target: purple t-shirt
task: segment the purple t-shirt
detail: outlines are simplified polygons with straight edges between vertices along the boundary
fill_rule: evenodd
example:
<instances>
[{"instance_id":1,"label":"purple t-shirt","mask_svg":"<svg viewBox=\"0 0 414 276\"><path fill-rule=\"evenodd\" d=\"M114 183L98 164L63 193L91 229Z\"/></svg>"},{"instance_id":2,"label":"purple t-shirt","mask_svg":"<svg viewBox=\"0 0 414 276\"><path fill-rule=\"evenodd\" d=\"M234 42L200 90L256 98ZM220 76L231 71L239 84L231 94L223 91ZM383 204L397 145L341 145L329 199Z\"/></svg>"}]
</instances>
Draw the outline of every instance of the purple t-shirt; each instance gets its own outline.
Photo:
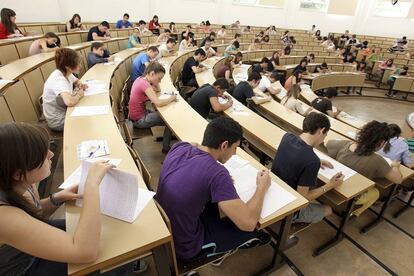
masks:
<instances>
[{"instance_id":1,"label":"purple t-shirt","mask_svg":"<svg viewBox=\"0 0 414 276\"><path fill-rule=\"evenodd\" d=\"M209 154L185 142L179 142L172 147L163 163L156 198L167 214L171 221L176 253L178 258L185 259L190 259L198 254L204 244L204 227L200 217L207 202L217 203L223 201L237 199L239 198L230 175L226 168L220 164Z\"/></svg>"}]
</instances>

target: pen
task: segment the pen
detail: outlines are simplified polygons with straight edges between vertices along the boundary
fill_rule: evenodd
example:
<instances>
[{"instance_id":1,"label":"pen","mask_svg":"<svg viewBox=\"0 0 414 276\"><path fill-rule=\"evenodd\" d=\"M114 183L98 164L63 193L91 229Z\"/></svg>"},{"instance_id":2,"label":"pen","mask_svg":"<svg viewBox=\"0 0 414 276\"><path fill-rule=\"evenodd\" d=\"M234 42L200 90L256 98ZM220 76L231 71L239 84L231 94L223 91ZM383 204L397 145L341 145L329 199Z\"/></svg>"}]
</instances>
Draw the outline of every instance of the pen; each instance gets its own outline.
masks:
<instances>
[{"instance_id":1,"label":"pen","mask_svg":"<svg viewBox=\"0 0 414 276\"><path fill-rule=\"evenodd\" d=\"M91 150L88 156L88 158L90 158L100 149L100 145L98 145L98 148L97 146L95 150ZM92 147L91 147L92 149L94 148Z\"/></svg>"}]
</instances>

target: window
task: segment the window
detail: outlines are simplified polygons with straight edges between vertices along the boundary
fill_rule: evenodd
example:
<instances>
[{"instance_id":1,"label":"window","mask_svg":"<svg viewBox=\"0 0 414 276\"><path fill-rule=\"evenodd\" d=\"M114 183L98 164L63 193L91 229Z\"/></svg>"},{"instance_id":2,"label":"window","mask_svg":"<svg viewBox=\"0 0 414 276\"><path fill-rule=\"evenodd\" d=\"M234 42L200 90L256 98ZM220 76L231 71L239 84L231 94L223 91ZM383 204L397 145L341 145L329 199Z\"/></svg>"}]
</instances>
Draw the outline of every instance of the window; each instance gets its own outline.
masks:
<instances>
[{"instance_id":1,"label":"window","mask_svg":"<svg viewBox=\"0 0 414 276\"><path fill-rule=\"evenodd\" d=\"M328 8L329 2L329 0L300 0L300 9L311 11L326 12Z\"/></svg>"},{"instance_id":2,"label":"window","mask_svg":"<svg viewBox=\"0 0 414 276\"><path fill-rule=\"evenodd\" d=\"M404 18L406 17L411 6L411 0L399 0L397 4L393 5L392 6L391 0L377 0L375 4L374 10L373 14L377 16L390 17L399 17Z\"/></svg>"},{"instance_id":3,"label":"window","mask_svg":"<svg viewBox=\"0 0 414 276\"><path fill-rule=\"evenodd\" d=\"M282 8L284 7L284 0L233 0L233 4L245 5L263 7Z\"/></svg>"}]
</instances>

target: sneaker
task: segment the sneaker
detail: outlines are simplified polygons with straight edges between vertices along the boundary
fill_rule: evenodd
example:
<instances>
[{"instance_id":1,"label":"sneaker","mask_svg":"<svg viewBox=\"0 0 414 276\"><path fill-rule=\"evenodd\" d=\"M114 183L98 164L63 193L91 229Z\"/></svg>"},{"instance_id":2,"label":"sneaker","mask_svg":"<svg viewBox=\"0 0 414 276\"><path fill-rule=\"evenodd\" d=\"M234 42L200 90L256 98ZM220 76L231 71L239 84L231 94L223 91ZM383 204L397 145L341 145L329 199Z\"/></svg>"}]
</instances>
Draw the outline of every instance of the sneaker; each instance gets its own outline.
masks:
<instances>
[{"instance_id":1,"label":"sneaker","mask_svg":"<svg viewBox=\"0 0 414 276\"><path fill-rule=\"evenodd\" d=\"M212 262L211 261L211 265L217 267L221 266L221 265L224 261L226 259L230 256L234 254L238 251L238 248L237 248L233 250L232 250L225 254L223 256Z\"/></svg>"},{"instance_id":2,"label":"sneaker","mask_svg":"<svg viewBox=\"0 0 414 276\"><path fill-rule=\"evenodd\" d=\"M257 238L254 238L246 242L238 248L243 249L247 249L268 244L271 240L271 236L269 234L262 230L260 230L259 229Z\"/></svg>"},{"instance_id":3,"label":"sneaker","mask_svg":"<svg viewBox=\"0 0 414 276\"><path fill-rule=\"evenodd\" d=\"M142 260L137 260L139 261L136 261L134 266L133 273L136 274L142 273L146 271L148 268L148 263L146 261Z\"/></svg>"},{"instance_id":4,"label":"sneaker","mask_svg":"<svg viewBox=\"0 0 414 276\"><path fill-rule=\"evenodd\" d=\"M184 275L187 276L199 276L199 273L197 271L193 270L193 271L188 272Z\"/></svg>"},{"instance_id":5,"label":"sneaker","mask_svg":"<svg viewBox=\"0 0 414 276\"><path fill-rule=\"evenodd\" d=\"M166 148L162 148L162 153L165 154L166 154L170 151L171 147L170 146Z\"/></svg>"}]
</instances>

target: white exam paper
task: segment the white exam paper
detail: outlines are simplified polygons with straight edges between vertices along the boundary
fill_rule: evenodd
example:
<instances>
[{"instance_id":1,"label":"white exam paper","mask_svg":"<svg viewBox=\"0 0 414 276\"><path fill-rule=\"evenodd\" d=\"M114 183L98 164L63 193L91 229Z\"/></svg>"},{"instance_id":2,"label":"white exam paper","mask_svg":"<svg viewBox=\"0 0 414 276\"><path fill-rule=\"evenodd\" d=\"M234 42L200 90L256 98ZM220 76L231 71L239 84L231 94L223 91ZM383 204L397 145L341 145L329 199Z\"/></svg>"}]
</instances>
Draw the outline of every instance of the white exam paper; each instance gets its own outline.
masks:
<instances>
[{"instance_id":1,"label":"white exam paper","mask_svg":"<svg viewBox=\"0 0 414 276\"><path fill-rule=\"evenodd\" d=\"M321 160L325 160L330 162L333 166L334 167L333 169L327 168L320 168L319 173L323 176L328 179L331 179L336 173L341 172L344 176L344 181L345 181L356 173L355 171L340 163L334 159L324 154L317 151L315 151L315 153Z\"/></svg>"},{"instance_id":2,"label":"white exam paper","mask_svg":"<svg viewBox=\"0 0 414 276\"><path fill-rule=\"evenodd\" d=\"M71 116L76 116L74 117L81 116L86 116L103 115L108 114L110 107L109 105L103 105L101 106L85 106L75 107L71 114Z\"/></svg>"}]
</instances>

